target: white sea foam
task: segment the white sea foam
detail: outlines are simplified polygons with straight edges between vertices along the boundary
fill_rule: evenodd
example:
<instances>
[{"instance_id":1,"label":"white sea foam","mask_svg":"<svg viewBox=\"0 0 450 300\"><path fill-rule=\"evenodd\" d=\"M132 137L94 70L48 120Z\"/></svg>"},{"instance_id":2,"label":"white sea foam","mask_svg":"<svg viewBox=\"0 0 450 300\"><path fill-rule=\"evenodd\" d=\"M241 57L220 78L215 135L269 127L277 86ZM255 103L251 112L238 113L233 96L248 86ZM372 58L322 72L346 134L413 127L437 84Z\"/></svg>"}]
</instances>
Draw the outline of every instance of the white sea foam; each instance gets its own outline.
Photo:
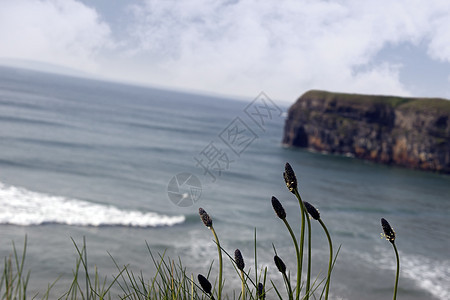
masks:
<instances>
[{"instance_id":1,"label":"white sea foam","mask_svg":"<svg viewBox=\"0 0 450 300\"><path fill-rule=\"evenodd\" d=\"M449 283L450 273L450 259L442 260L437 260L420 255L412 255L399 251L401 263L401 276L415 281L418 286L427 291L439 299L450 299L450 287ZM382 255L377 260L380 265L388 269L395 270L396 265L392 263L393 260L392 253L388 253L384 250L378 252Z\"/></svg>"},{"instance_id":2,"label":"white sea foam","mask_svg":"<svg viewBox=\"0 0 450 300\"><path fill-rule=\"evenodd\" d=\"M23 188L5 185L0 182L0 224L9 224L25 226L46 224L51 223L79 226L120 226L143 227L171 226L185 221L185 216L170 216L162 215L152 212L142 212L135 210L123 210L111 205L107 205L97 204L86 201L55 196L30 191Z\"/></svg>"},{"instance_id":3,"label":"white sea foam","mask_svg":"<svg viewBox=\"0 0 450 300\"><path fill-rule=\"evenodd\" d=\"M440 299L450 299L450 284L449 280L450 276L450 260L440 261L435 261L426 257L420 256L412 256L404 255L402 262L402 272L405 276L415 280L419 286L428 291Z\"/></svg>"}]
</instances>

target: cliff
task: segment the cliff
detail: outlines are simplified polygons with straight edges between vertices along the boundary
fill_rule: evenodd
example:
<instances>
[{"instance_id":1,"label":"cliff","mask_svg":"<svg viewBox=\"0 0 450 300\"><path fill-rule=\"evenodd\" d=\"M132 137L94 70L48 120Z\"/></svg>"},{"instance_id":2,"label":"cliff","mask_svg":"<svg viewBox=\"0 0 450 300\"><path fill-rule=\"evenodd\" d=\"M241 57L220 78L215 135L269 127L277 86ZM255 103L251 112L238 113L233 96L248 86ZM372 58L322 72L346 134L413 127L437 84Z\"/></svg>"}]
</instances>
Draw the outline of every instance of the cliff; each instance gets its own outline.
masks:
<instances>
[{"instance_id":1,"label":"cliff","mask_svg":"<svg viewBox=\"0 0 450 300\"><path fill-rule=\"evenodd\" d=\"M411 168L441 172L450 174L450 101L442 99L410 98L333 93L322 91L309 91L303 95L289 109L284 130L283 144L296 147L303 147L313 150L341 154L349 154L359 158L381 163L403 166Z\"/></svg>"}]
</instances>

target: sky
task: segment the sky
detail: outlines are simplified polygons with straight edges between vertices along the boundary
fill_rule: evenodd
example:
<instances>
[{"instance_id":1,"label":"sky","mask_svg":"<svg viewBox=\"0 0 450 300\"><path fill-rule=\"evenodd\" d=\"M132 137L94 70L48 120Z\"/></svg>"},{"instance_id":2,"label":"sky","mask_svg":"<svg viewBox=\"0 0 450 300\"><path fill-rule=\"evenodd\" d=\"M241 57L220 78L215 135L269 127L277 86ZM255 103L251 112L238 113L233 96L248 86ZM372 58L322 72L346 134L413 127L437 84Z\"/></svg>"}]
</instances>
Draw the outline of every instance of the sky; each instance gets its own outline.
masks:
<instances>
[{"instance_id":1,"label":"sky","mask_svg":"<svg viewBox=\"0 0 450 300\"><path fill-rule=\"evenodd\" d=\"M45 70L71 70L77 74L151 86L244 98L255 98L262 90L272 99L292 104L306 90L317 89L339 92L425 97L450 98L450 0L376 0L344 0L338 1L304 0L268 0L264 1L248 0L128 0L0 0L0 65L19 64Z\"/></svg>"}]
</instances>

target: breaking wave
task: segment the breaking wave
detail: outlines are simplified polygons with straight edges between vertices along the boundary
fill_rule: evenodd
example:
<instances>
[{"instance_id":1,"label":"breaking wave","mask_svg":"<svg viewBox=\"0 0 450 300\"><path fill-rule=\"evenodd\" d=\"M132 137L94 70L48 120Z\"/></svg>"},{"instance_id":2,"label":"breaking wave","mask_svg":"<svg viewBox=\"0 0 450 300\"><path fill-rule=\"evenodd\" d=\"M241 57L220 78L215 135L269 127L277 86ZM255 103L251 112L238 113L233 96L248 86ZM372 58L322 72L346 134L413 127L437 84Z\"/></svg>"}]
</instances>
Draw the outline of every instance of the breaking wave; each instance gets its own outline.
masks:
<instances>
[{"instance_id":1,"label":"breaking wave","mask_svg":"<svg viewBox=\"0 0 450 300\"><path fill-rule=\"evenodd\" d=\"M170 226L185 222L185 216L170 216L158 214L154 212L143 212L135 210L123 210L114 206L93 203L86 201L55 196L30 191L23 188L12 186L7 186L0 182L0 224L8 224L26 226L48 224L61 224L77 226L118 226L141 227L149 227Z\"/></svg>"}]
</instances>

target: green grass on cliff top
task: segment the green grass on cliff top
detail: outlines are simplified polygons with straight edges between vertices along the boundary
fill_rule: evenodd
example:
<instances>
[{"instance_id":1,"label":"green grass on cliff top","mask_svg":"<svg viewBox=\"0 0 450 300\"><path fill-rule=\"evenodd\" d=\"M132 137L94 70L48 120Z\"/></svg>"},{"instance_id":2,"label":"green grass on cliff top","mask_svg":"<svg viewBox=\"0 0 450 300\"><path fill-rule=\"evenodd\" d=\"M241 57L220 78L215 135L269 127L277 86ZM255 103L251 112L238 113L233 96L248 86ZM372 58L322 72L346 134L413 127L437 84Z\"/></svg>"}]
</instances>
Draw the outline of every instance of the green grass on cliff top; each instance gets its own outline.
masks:
<instances>
[{"instance_id":1,"label":"green grass on cliff top","mask_svg":"<svg viewBox=\"0 0 450 300\"><path fill-rule=\"evenodd\" d=\"M441 99L433 98L412 98L414 99L402 105L401 108L407 109L418 110L437 111L443 113L445 113L450 114L450 100Z\"/></svg>"},{"instance_id":2,"label":"green grass on cliff top","mask_svg":"<svg viewBox=\"0 0 450 300\"><path fill-rule=\"evenodd\" d=\"M326 101L337 101L341 103L357 104L364 100L374 104L383 104L388 105L394 108L408 109L424 111L437 111L450 114L450 100L435 98L417 98L393 96L373 95L338 93L316 90L312 90L305 93L302 97L316 98L320 98Z\"/></svg>"}]
</instances>

